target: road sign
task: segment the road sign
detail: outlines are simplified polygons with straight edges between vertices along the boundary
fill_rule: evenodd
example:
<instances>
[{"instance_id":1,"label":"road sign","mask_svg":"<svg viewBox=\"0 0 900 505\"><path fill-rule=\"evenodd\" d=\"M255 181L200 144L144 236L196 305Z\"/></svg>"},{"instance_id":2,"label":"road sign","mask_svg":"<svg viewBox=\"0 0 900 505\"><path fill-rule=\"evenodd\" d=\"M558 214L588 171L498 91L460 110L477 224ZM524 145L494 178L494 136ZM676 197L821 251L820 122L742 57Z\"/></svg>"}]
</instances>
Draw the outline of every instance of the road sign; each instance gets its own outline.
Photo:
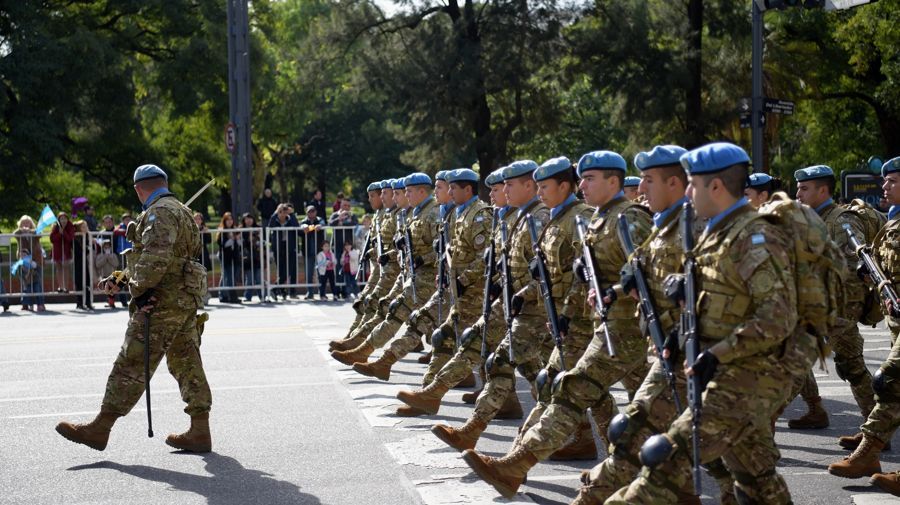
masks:
<instances>
[{"instance_id":1,"label":"road sign","mask_svg":"<svg viewBox=\"0 0 900 505\"><path fill-rule=\"evenodd\" d=\"M234 123L230 122L225 126L225 144L226 148L229 153L233 153L235 149L236 145L236 127Z\"/></svg>"},{"instance_id":2,"label":"road sign","mask_svg":"<svg viewBox=\"0 0 900 505\"><path fill-rule=\"evenodd\" d=\"M748 111L747 113L741 112L739 116L739 124L740 128L751 128L751 115Z\"/></svg>"},{"instance_id":3,"label":"road sign","mask_svg":"<svg viewBox=\"0 0 900 505\"><path fill-rule=\"evenodd\" d=\"M835 10L840 10L852 8L861 5L867 4L872 2L874 0L825 0L824 8L826 11Z\"/></svg>"},{"instance_id":4,"label":"road sign","mask_svg":"<svg viewBox=\"0 0 900 505\"><path fill-rule=\"evenodd\" d=\"M867 172L846 171L841 174L842 188L842 197L847 201L858 197L874 207L878 208L879 202L883 195L883 191L881 187L883 183L881 176Z\"/></svg>"},{"instance_id":5,"label":"road sign","mask_svg":"<svg viewBox=\"0 0 900 505\"><path fill-rule=\"evenodd\" d=\"M795 104L794 102L778 99L765 98L764 103L764 111L774 113L788 115L793 115Z\"/></svg>"}]
</instances>

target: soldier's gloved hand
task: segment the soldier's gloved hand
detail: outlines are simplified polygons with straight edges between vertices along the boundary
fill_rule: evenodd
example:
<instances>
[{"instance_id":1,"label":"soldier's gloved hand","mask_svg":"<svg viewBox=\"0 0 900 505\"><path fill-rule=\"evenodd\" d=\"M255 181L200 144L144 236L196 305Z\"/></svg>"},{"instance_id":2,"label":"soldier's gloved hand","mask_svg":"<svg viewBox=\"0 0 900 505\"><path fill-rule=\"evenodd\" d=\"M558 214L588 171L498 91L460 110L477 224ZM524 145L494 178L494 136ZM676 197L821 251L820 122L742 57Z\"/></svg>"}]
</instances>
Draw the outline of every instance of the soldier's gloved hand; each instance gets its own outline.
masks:
<instances>
[{"instance_id":1,"label":"soldier's gloved hand","mask_svg":"<svg viewBox=\"0 0 900 505\"><path fill-rule=\"evenodd\" d=\"M864 261L859 260L856 266L856 273L859 279L865 282L870 282L870 277L871 273L868 267Z\"/></svg>"},{"instance_id":2,"label":"soldier's gloved hand","mask_svg":"<svg viewBox=\"0 0 900 505\"><path fill-rule=\"evenodd\" d=\"M499 284L492 281L489 285L489 300L492 302L500 296L502 292L502 286Z\"/></svg>"},{"instance_id":3,"label":"soldier's gloved hand","mask_svg":"<svg viewBox=\"0 0 900 505\"><path fill-rule=\"evenodd\" d=\"M399 250L403 249L406 243L405 236L401 234L396 237L394 241L395 246L397 250Z\"/></svg>"},{"instance_id":4,"label":"soldier's gloved hand","mask_svg":"<svg viewBox=\"0 0 900 505\"><path fill-rule=\"evenodd\" d=\"M633 263L629 261L624 264L620 271L620 284L622 287L624 293L629 294L637 288Z\"/></svg>"},{"instance_id":5,"label":"soldier's gloved hand","mask_svg":"<svg viewBox=\"0 0 900 505\"><path fill-rule=\"evenodd\" d=\"M558 317L557 324L559 331L561 335L567 335L569 331L570 323L570 319L566 316L562 315Z\"/></svg>"},{"instance_id":6,"label":"soldier's gloved hand","mask_svg":"<svg viewBox=\"0 0 900 505\"><path fill-rule=\"evenodd\" d=\"M529 270L531 277L535 280L539 280L540 278L539 260L537 256L534 256L529 262Z\"/></svg>"},{"instance_id":7,"label":"soldier's gloved hand","mask_svg":"<svg viewBox=\"0 0 900 505\"><path fill-rule=\"evenodd\" d=\"M603 298L604 304L610 305L616 301L618 296L614 288L612 287L608 287L602 291Z\"/></svg>"},{"instance_id":8,"label":"soldier's gloved hand","mask_svg":"<svg viewBox=\"0 0 900 505\"><path fill-rule=\"evenodd\" d=\"M711 352L707 350L701 353L686 373L689 377L696 374L700 380L701 388L705 389L707 384L710 382L715 374L719 361L717 357Z\"/></svg>"},{"instance_id":9,"label":"soldier's gloved hand","mask_svg":"<svg viewBox=\"0 0 900 505\"><path fill-rule=\"evenodd\" d=\"M463 296L466 290L466 285L465 287L457 277L455 280L457 294L460 298L461 297Z\"/></svg>"},{"instance_id":10,"label":"soldier's gloved hand","mask_svg":"<svg viewBox=\"0 0 900 505\"><path fill-rule=\"evenodd\" d=\"M378 257L378 263L382 266L386 266L389 262L389 255L385 254L383 254Z\"/></svg>"},{"instance_id":11,"label":"soldier's gloved hand","mask_svg":"<svg viewBox=\"0 0 900 505\"><path fill-rule=\"evenodd\" d=\"M150 313L154 307L157 300L152 291L146 291L146 292L137 297L133 298L135 304L139 310L145 313Z\"/></svg>"},{"instance_id":12,"label":"soldier's gloved hand","mask_svg":"<svg viewBox=\"0 0 900 505\"><path fill-rule=\"evenodd\" d=\"M679 306L683 304L685 300L685 278L683 274L669 274L663 281L664 294L670 301Z\"/></svg>"},{"instance_id":13,"label":"soldier's gloved hand","mask_svg":"<svg viewBox=\"0 0 900 505\"><path fill-rule=\"evenodd\" d=\"M522 295L514 294L510 301L510 315L513 317L517 317L521 312L524 306L525 301Z\"/></svg>"},{"instance_id":14,"label":"soldier's gloved hand","mask_svg":"<svg viewBox=\"0 0 900 505\"><path fill-rule=\"evenodd\" d=\"M439 237L434 239L433 244L433 248L436 253L439 254L441 253L441 238Z\"/></svg>"},{"instance_id":15,"label":"soldier's gloved hand","mask_svg":"<svg viewBox=\"0 0 900 505\"><path fill-rule=\"evenodd\" d=\"M415 268L417 269L423 266L424 264L424 259L420 256L417 255L413 257L413 263Z\"/></svg>"},{"instance_id":16,"label":"soldier's gloved hand","mask_svg":"<svg viewBox=\"0 0 900 505\"><path fill-rule=\"evenodd\" d=\"M573 271L578 279L582 282L588 282L586 272L586 268L583 257L577 257L573 262Z\"/></svg>"},{"instance_id":17,"label":"soldier's gloved hand","mask_svg":"<svg viewBox=\"0 0 900 505\"><path fill-rule=\"evenodd\" d=\"M673 329L666 337L663 343L663 348L662 350L663 358L667 360L674 370L674 364L678 362L679 346L679 333L677 329Z\"/></svg>"}]
</instances>

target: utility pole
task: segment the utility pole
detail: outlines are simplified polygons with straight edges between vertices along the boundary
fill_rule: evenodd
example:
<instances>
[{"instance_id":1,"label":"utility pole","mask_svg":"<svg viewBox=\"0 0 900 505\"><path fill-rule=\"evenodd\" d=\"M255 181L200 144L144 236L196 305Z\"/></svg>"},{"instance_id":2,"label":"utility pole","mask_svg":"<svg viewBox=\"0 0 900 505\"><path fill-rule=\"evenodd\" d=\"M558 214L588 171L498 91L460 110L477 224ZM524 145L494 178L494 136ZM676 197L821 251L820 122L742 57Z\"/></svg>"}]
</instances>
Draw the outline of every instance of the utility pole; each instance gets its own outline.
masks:
<instances>
[{"instance_id":1,"label":"utility pole","mask_svg":"<svg viewBox=\"0 0 900 505\"><path fill-rule=\"evenodd\" d=\"M231 153L232 163L231 182L232 212L237 216L252 209L253 171L251 139L250 105L249 36L248 0L227 0L228 50L229 123L226 127L226 146Z\"/></svg>"},{"instance_id":2,"label":"utility pole","mask_svg":"<svg viewBox=\"0 0 900 505\"><path fill-rule=\"evenodd\" d=\"M752 79L751 102L751 127L753 172L768 172L766 162L764 158L764 135L765 115L763 111L763 52L764 48L763 33L764 29L763 22L763 13L755 0L752 4Z\"/></svg>"}]
</instances>

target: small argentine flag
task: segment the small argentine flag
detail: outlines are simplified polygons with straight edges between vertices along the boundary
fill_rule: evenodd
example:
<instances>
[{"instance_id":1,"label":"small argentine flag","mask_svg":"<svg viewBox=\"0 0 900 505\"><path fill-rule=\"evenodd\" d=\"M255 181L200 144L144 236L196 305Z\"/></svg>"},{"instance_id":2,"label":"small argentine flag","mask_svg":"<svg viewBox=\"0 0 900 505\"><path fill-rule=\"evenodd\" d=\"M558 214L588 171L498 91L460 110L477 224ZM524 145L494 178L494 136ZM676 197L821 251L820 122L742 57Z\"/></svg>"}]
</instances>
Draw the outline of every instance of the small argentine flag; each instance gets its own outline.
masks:
<instances>
[{"instance_id":1,"label":"small argentine flag","mask_svg":"<svg viewBox=\"0 0 900 505\"><path fill-rule=\"evenodd\" d=\"M16 275L20 267L31 268L31 255L26 255L11 265L11 275Z\"/></svg>"},{"instance_id":2,"label":"small argentine flag","mask_svg":"<svg viewBox=\"0 0 900 505\"><path fill-rule=\"evenodd\" d=\"M51 209L49 205L45 205L45 206L41 213L38 223L37 222L36 227L35 234L41 234L43 230L49 226L58 222L56 217Z\"/></svg>"}]
</instances>

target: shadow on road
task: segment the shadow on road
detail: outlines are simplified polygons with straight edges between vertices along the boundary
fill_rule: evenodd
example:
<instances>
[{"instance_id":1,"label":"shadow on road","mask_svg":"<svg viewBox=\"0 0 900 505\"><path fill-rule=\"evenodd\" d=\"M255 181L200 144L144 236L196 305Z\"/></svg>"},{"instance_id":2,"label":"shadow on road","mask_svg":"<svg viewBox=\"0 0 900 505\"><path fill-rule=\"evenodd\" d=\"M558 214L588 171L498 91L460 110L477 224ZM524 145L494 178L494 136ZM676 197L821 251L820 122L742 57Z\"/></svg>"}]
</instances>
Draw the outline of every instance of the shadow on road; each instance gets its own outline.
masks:
<instances>
[{"instance_id":1,"label":"shadow on road","mask_svg":"<svg viewBox=\"0 0 900 505\"><path fill-rule=\"evenodd\" d=\"M320 505L320 501L317 497L300 491L300 487L290 482L274 479L271 475L261 471L245 468L234 458L214 453L209 453L201 456L205 462L205 469L210 475L199 475L141 465L125 465L109 461L104 461L71 467L68 471L76 471L94 469L111 469L143 479L167 484L178 490L192 492L206 497L208 505L231 505L253 503L265 503L275 505L287 504Z\"/></svg>"}]
</instances>

